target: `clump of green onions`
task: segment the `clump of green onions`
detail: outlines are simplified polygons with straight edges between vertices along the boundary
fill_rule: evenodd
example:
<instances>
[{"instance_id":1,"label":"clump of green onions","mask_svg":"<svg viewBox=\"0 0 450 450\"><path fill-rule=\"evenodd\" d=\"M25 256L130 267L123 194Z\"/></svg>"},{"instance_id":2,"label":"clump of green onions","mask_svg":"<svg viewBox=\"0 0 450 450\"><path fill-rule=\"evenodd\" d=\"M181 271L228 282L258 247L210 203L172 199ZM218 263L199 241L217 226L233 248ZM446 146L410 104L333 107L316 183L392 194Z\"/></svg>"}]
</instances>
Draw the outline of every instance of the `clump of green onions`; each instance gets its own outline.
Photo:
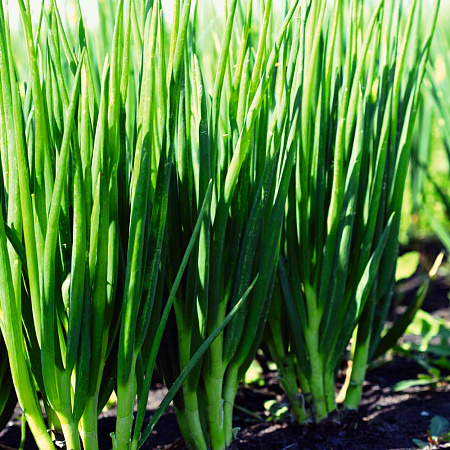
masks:
<instances>
[{"instance_id":1,"label":"clump of green onions","mask_svg":"<svg viewBox=\"0 0 450 450\"><path fill-rule=\"evenodd\" d=\"M112 443L114 449L136 449L144 443L141 432L155 360L173 297L200 231L200 226L207 211L212 188L207 185L192 221L193 227L183 258L174 265L174 281L164 309L160 287L164 278L166 218L174 148L175 128L189 12L189 1L185 5L182 23L173 33L174 59L167 73L169 81L166 87L158 70L164 50L161 1L156 0L148 4L119 0L116 9L110 56L106 56L103 64L93 55L77 2L77 35L69 36L64 29L55 1L51 0L42 10L37 30L33 30L29 3L19 0L29 72L27 84L18 81L7 13L0 5L0 150L2 174L0 190L0 325L5 341L15 390L38 447L42 450L55 448L47 429L63 434L68 449L98 450L97 417L113 390L117 391L117 424ZM190 362L147 428L146 436L206 348L238 311L241 303L218 325ZM133 409L136 399L140 408L133 427ZM41 396L46 415L45 420L37 394Z\"/></svg>"},{"instance_id":2,"label":"clump of green onions","mask_svg":"<svg viewBox=\"0 0 450 450\"><path fill-rule=\"evenodd\" d=\"M447 226L450 219L450 192L448 181L450 174L450 103L448 95L450 91L450 39L443 24L448 16L448 7L446 7L447 16L443 16L442 24L435 39L431 56L432 67L428 72L428 88L424 95L424 110L421 118L420 125L424 132L418 139L418 144L415 148L414 158L415 172L411 174L411 180L412 188L416 187L413 197L418 204L417 208L418 212L423 212L433 231L448 252L450 252L450 231ZM442 217L437 216L427 204L426 198L438 199L444 213ZM442 139L436 142L435 137L436 124ZM441 169L439 174L433 173L432 168L436 165ZM431 186L428 198L425 188L427 184Z\"/></svg>"},{"instance_id":3,"label":"clump of green onions","mask_svg":"<svg viewBox=\"0 0 450 450\"><path fill-rule=\"evenodd\" d=\"M421 0L414 0L407 15L400 1L379 1L367 18L368 8L358 1L330 2L324 0L310 2L310 8L303 9L300 33L302 68L299 97L301 102L300 137L296 150L296 170L290 186L277 278L265 339L279 371L280 381L293 405L293 411L299 422L324 420L336 412L335 377L352 336L351 358L353 365L345 406L351 409L358 409L368 359L376 348L384 325L392 294L397 256L400 215L411 146L412 134L432 38L436 24L439 2L435 2L430 28L423 41L418 41L415 24L419 21L418 6Z\"/></svg>"},{"instance_id":4,"label":"clump of green onions","mask_svg":"<svg viewBox=\"0 0 450 450\"><path fill-rule=\"evenodd\" d=\"M252 32L253 2L248 1L244 10L242 3L234 0L227 3L222 45L208 53L200 51L202 31L199 18L196 14L188 37L178 114L175 169L172 175L169 203L166 281L166 290L172 286L174 272L190 238L198 208L203 201L208 183L212 179L213 192L210 213L204 217L198 243L174 302L174 312L167 326L158 365L166 381L169 385L185 367L190 357L224 318L228 311L241 299L245 299L245 304L226 330L211 345L197 369L188 377L174 401L177 418L188 448L221 450L229 447L234 438L232 423L233 406L238 386L251 362L258 347L266 321L277 266L281 228L288 188L293 166L300 110L296 104L296 75L300 69L299 48L295 40L299 26L299 1L291 2L284 17L276 21L272 17L272 1L265 2L261 11L260 28ZM177 25L180 4L176 2L174 29ZM205 80L210 80L211 99L207 94L209 90Z\"/></svg>"},{"instance_id":5,"label":"clump of green onions","mask_svg":"<svg viewBox=\"0 0 450 450\"><path fill-rule=\"evenodd\" d=\"M417 113L417 124L413 135L409 171L409 190L406 188L401 230L407 232L407 237L411 240L415 240L427 229L432 231L446 249L450 252L450 234L445 222L450 216L450 192L447 188L447 181L450 174L449 166L441 163L446 160L450 161L450 135L447 130L450 125L449 106L445 93L450 89L450 85L446 75L450 63L449 58L448 37L438 25L446 20L446 5L442 5L437 24L437 30L431 47L428 65ZM383 355L394 346L406 330L427 297L430 285L437 275L443 256L443 252L437 258L428 274L424 274L422 283L413 299L409 299L408 304L389 327L385 327L382 337L376 336L376 344L371 346L371 358L376 358ZM424 31L422 21L415 21L417 52L420 52L421 35ZM427 5L423 2L418 5L420 18ZM444 214L434 213L442 209ZM410 58L414 58L415 53L411 52ZM398 304L398 297L393 301Z\"/></svg>"},{"instance_id":6,"label":"clump of green onions","mask_svg":"<svg viewBox=\"0 0 450 450\"><path fill-rule=\"evenodd\" d=\"M430 30L423 41L416 32L421 0L413 0L405 23L400 1L380 0L369 18L362 1L286 0L283 14L274 14L274 1L226 0L224 16L222 43L203 28L211 12L190 0L174 0L172 29L168 32L161 0L118 0L114 10L101 2L99 32L92 36L84 27L79 2L75 1L76 27L65 28L54 0L44 5L36 28L32 24L29 2L19 0L27 59L24 81L13 50L7 9L0 5L0 324L16 395L40 450L55 448L48 430L63 434L67 449L98 450L97 416L115 389L117 396L117 422L112 438L112 450L136 450L141 447L171 399L187 446L196 450L226 450L233 441L232 413L237 389L260 344L266 326L265 339L299 421L323 420L335 411L335 373L353 334L353 370L346 406L358 407L367 360L377 345L390 301L395 271L399 222L413 128L440 0L436 2ZM171 390L143 431L144 416L155 364ZM10 396L0 393L0 410ZM7 363L0 359L0 381Z\"/></svg>"}]
</instances>

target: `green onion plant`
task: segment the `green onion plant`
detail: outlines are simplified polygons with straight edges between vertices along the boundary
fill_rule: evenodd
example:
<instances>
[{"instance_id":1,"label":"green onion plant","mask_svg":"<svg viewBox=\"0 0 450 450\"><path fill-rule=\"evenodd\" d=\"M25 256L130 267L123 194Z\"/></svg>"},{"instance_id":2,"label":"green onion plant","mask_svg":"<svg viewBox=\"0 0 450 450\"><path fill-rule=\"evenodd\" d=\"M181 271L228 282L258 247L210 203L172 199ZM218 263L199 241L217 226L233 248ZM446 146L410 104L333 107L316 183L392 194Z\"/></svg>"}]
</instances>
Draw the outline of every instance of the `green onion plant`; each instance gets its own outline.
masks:
<instances>
[{"instance_id":1,"label":"green onion plant","mask_svg":"<svg viewBox=\"0 0 450 450\"><path fill-rule=\"evenodd\" d=\"M274 17L272 1L263 2L259 14L252 9L257 2L232 0L226 3L223 41L208 53L203 52L201 12L195 9L187 40L187 50L182 57L184 61L175 140L175 169L172 174L169 202L165 293L172 287L176 268L190 238L199 205L204 201L206 189L211 178L213 189L209 213L204 217L198 242L174 301L174 310L166 329L158 366L169 386L186 365L189 359L238 301L246 302L225 331L214 341L197 367L186 380L173 402L181 430L188 448L199 450L229 448L236 434L232 423L234 402L238 387L258 348L266 321L276 274L281 229L290 178L293 171L300 113L297 95L301 60L299 56L300 1L287 3L284 17ZM174 30L184 13L179 2L175 2ZM260 25L253 29L254 20ZM173 55L171 46L169 66Z\"/></svg>"},{"instance_id":2,"label":"green onion plant","mask_svg":"<svg viewBox=\"0 0 450 450\"><path fill-rule=\"evenodd\" d=\"M420 101L416 127L413 135L409 171L409 186L405 191L405 202L402 220L403 227L407 232L408 243L414 245L420 244L421 237L429 238L431 231L445 248L450 252L450 236L446 223L450 215L450 192L446 183L448 179L450 157L448 127L450 123L447 112L449 108L445 93L450 88L446 75L450 67L448 59L449 52L448 38L442 26L446 19L447 5L443 4L439 15L436 34L431 48L428 66ZM423 281L413 298L390 326L383 331L383 335L376 348L372 353L372 359L381 356L394 346L413 320L426 298L430 284L435 280L444 254L441 253L428 274L423 274ZM415 24L418 33L423 32L421 20ZM421 2L418 7L420 17L426 5ZM398 305L398 298L393 301ZM416 51L421 51L419 45Z\"/></svg>"},{"instance_id":3,"label":"green onion plant","mask_svg":"<svg viewBox=\"0 0 450 450\"><path fill-rule=\"evenodd\" d=\"M165 407L208 346L244 304L237 302L230 315L220 321L188 364L142 436L144 414L157 353L172 301L210 205L212 188L207 182L192 220L192 228L183 254L171 266L174 278L163 308L162 299L166 249L166 221L174 151L175 133L189 15L189 2L184 3L182 20L172 35L174 59L162 80L160 71L164 46L161 2L117 2L109 54L101 60L88 43L78 2L76 32L72 37L66 33L55 2L51 0L43 6L37 28L33 28L29 2L19 1L29 72L25 82L19 78L11 43L8 10L0 5L0 147L1 151L0 228L0 326L5 340L12 377L18 399L39 449L54 449L53 435L63 434L67 449L98 449L97 417L114 389L117 393L117 425L112 437L112 449L136 449L141 446ZM139 406L135 422L133 412L136 400ZM2 370L8 367L2 359ZM2 403L8 392L2 392Z\"/></svg>"},{"instance_id":4,"label":"green onion plant","mask_svg":"<svg viewBox=\"0 0 450 450\"><path fill-rule=\"evenodd\" d=\"M407 10L401 1L377 1L373 8L358 1L330 2L324 0L308 2L309 7L302 10L300 34L302 69L300 84L301 113L295 172L290 185L278 267L278 273L265 340L279 371L280 382L293 405L292 411L300 423L311 421L319 422L334 416L337 410L335 396L336 376L349 344L353 366L345 403L347 409L357 409L360 403L367 362L376 348L384 325L392 294L397 256L400 215L414 124L420 98L420 93L438 13L439 1L434 3L428 33L420 42L417 30L420 0L413 1Z\"/></svg>"},{"instance_id":5,"label":"green onion plant","mask_svg":"<svg viewBox=\"0 0 450 450\"><path fill-rule=\"evenodd\" d=\"M421 201L420 205L434 233L442 243L447 252L450 252L450 232L445 224L450 218L450 192L447 180L450 175L450 103L447 95L450 91L450 83L448 75L450 71L450 39L443 26L438 30L431 58L432 67L428 72L428 87L425 98L427 109L426 115L436 120L441 139L435 144L438 148L432 147L432 141L420 141L414 154L417 168L416 174L411 174L412 184L420 174L431 184L433 193L440 203L442 212L442 218L436 217L427 203L431 196L426 196L424 181L420 187ZM425 118L421 123L425 135L435 135L435 122ZM438 165L442 169L440 178L436 177L428 163Z\"/></svg>"},{"instance_id":6,"label":"green onion plant","mask_svg":"<svg viewBox=\"0 0 450 450\"><path fill-rule=\"evenodd\" d=\"M412 0L407 13L402 0L377 0L375 5L357 0L287 0L281 5L273 1L226 0L222 22L213 8L191 0L174 0L172 25L166 23L162 0L123 0L99 2L100 21L96 34L85 28L79 2L75 0L75 25L66 26L54 0L44 2L38 22L33 24L29 0L17 0L24 33L12 37L6 3L0 4L0 327L7 353L0 346L0 420L7 416L14 401L11 382L39 450L54 449L53 438L62 433L68 450L98 450L97 416L114 390L117 396L117 420L111 443L113 450L138 450L171 400L187 447L196 450L225 450L234 440L233 409L236 392L263 338L279 370L280 379L299 421L322 420L335 413L335 374L350 341L353 366L346 407L358 408L367 361L377 348L391 298L397 254L400 215L414 124L439 5L436 0L427 34L419 32L422 0ZM170 391L147 426L143 426L152 375L157 365ZM27 59L13 49L12 39L22 42Z\"/></svg>"},{"instance_id":7,"label":"green onion plant","mask_svg":"<svg viewBox=\"0 0 450 450\"><path fill-rule=\"evenodd\" d=\"M417 245L425 233L433 232L443 245L450 249L450 238L445 224L446 218L450 218L450 194L445 183L449 174L447 160L450 161L450 156L446 126L450 123L445 118L446 110L445 91L449 88L446 76L448 64L448 39L438 25L445 20L445 5L442 5L437 24L437 30L430 52L429 62L419 103L416 126L413 134L409 172L409 186L406 186L401 229L407 229L408 245ZM436 279L443 256L442 252L437 258L429 273L422 274L423 281L414 296L397 316L392 324L384 329L382 337L371 354L373 358L380 357L397 344L398 339L403 335L426 299L430 284ZM415 23L417 34L423 32L421 20ZM420 17L426 4L420 3L418 7ZM394 292L394 304L398 305L401 300ZM419 45L416 51L421 51ZM419 38L416 43L420 44Z\"/></svg>"},{"instance_id":8,"label":"green onion plant","mask_svg":"<svg viewBox=\"0 0 450 450\"><path fill-rule=\"evenodd\" d=\"M448 246L450 240L445 238L445 218L450 216L450 193L447 188L446 182L449 175L450 150L449 146L450 138L449 132L450 118L448 113L449 105L446 94L450 88L448 77L448 73L450 69L449 54L449 37L445 27L449 10L447 4L443 4L438 22L436 35L431 49L430 60L421 100L418 119L419 124L416 128L413 143L410 170L410 184L409 203L411 215L411 222L408 230L408 237L414 239L420 238L423 234L431 231Z\"/></svg>"}]
</instances>

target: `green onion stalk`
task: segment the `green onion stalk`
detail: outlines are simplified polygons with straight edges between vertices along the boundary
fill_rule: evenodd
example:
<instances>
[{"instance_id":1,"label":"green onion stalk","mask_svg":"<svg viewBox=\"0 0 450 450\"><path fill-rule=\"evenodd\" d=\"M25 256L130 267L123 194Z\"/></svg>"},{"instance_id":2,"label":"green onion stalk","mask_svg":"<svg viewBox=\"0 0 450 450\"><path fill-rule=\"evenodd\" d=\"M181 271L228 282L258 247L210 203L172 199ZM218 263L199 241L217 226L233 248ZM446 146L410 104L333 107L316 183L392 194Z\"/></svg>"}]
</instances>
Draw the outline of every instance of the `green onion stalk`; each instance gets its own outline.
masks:
<instances>
[{"instance_id":1,"label":"green onion stalk","mask_svg":"<svg viewBox=\"0 0 450 450\"><path fill-rule=\"evenodd\" d=\"M183 69L180 73L180 100L178 105L175 141L175 166L172 173L169 197L166 274L164 298L173 285L175 271L190 239L198 209L205 200L208 186L212 179L212 196L208 213L203 217L199 239L174 300L174 310L169 319L157 364L168 385L183 371L191 357L237 304L245 302L224 333L219 334L173 400L178 421L188 449L221 450L229 447L236 435L232 425L234 402L239 382L243 377L257 350L267 318L278 257L281 228L290 178L293 171L300 108L296 102L294 75L299 68L298 45L289 45L299 26L299 1L292 2L281 21L273 22L276 32L269 33L272 16L272 1L265 2L258 33L252 31L252 1L248 2L245 8L236 0L227 3L222 45L209 53L201 52L202 36L200 11L194 11L193 22L187 37L187 49L183 55ZM178 26L179 5L176 1L174 29ZM257 53L251 54L254 40Z\"/></svg>"},{"instance_id":2,"label":"green onion stalk","mask_svg":"<svg viewBox=\"0 0 450 450\"><path fill-rule=\"evenodd\" d=\"M312 1L308 9L303 10L300 37L302 72L298 74L301 106L301 138L296 149L297 162L289 190L278 267L278 273L265 340L279 371L280 381L293 405L292 411L300 423L311 421L320 422L336 415L335 383L336 375L353 335L350 357L354 363L344 407L358 409L368 360L379 339L391 300L398 249L399 222L414 125L429 51L440 2L435 2L429 31L419 48L412 32L414 23L419 20L418 1L413 1L407 15L399 2L378 1L371 13L358 1L343 2ZM407 61L406 56L412 50L415 56Z\"/></svg>"}]
</instances>

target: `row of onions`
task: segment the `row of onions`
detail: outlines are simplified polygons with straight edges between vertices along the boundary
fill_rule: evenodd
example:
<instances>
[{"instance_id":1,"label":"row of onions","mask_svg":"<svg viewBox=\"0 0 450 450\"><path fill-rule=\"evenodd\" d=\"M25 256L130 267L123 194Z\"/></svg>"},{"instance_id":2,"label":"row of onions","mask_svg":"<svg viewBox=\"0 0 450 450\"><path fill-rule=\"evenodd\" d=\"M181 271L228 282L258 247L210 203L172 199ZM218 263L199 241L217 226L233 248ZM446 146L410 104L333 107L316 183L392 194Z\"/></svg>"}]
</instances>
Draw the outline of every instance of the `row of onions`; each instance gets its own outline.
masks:
<instances>
[{"instance_id":1,"label":"row of onions","mask_svg":"<svg viewBox=\"0 0 450 450\"><path fill-rule=\"evenodd\" d=\"M98 30L86 30L78 0L74 1L75 26L66 26L54 0L44 3L38 23L33 24L29 1L18 0L26 54L24 75L9 24L8 9L0 4L0 327L6 345L0 355L0 414L8 415L16 394L39 450L54 449L53 437L62 433L67 449L98 450L98 415L114 391L117 397L117 420L111 443L113 450L139 449L172 399L184 440L191 450L226 450L235 437L232 421L236 391L263 340L277 366L281 384L291 402L297 421L323 421L336 413L335 374L350 344L353 369L345 407L358 409L367 362L377 350L392 295L398 247L399 222L414 125L439 5L435 0L427 31L421 25L422 0L413 0L408 8L399 1L378 0L375 5L361 1L289 0L281 8L272 1L226 0L223 23L216 19L220 40L210 24L212 10L190 0L174 0L172 26L165 21L163 0L118 0L114 8L102 5ZM158 370L170 390L148 424L143 426L153 371Z\"/></svg>"}]
</instances>

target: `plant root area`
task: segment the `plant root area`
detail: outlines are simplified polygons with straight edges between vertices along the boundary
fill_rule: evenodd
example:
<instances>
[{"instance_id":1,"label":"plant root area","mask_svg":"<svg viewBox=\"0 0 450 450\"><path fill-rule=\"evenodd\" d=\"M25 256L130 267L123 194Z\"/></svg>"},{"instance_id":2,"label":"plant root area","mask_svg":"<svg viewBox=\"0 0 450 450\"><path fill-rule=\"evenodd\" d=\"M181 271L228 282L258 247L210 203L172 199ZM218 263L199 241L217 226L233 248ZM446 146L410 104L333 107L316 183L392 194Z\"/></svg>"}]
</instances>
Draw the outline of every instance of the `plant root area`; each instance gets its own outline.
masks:
<instances>
[{"instance_id":1,"label":"plant root area","mask_svg":"<svg viewBox=\"0 0 450 450\"><path fill-rule=\"evenodd\" d=\"M266 373L264 386L243 386L239 391L236 403L238 407L235 412L235 426L240 428L232 450L255 450L259 449L288 450L386 450L417 449L412 439L426 440L429 423L434 416L439 415L450 418L450 385L442 385L438 388L413 387L401 392L393 392L392 388L399 380L416 378L421 371L420 366L415 362L396 357L393 361L370 371L364 386L363 399L359 413L343 415L332 422L321 424L298 425L290 422L287 417L275 422L263 405L266 401L273 399L282 403L283 398L277 384L276 372ZM185 447L180 435L173 410L169 409L163 416L143 449L174 450L183 450ZM0 449L18 449L20 442L20 421L16 414L8 425L0 434ZM115 410L111 409L101 415L99 423L100 450L108 450L112 447L109 435L115 427ZM152 391L149 403L149 417L166 392L165 388L157 384ZM28 431L24 450L33 450L38 449ZM244 410L251 411L257 415L251 415Z\"/></svg>"},{"instance_id":2,"label":"plant root area","mask_svg":"<svg viewBox=\"0 0 450 450\"><path fill-rule=\"evenodd\" d=\"M395 355L392 360L378 365L369 370L363 389L362 403L358 413L344 414L340 412L330 422L319 424L298 425L286 416L275 419L263 405L272 400L283 406L285 399L279 387L276 371L266 371L258 383L248 386L241 386L236 399L234 426L240 428L237 437L230 450L414 450L418 448L412 439L427 441L427 431L433 416L441 415L450 421L450 385L443 383L435 387L421 386L412 387L400 392L394 392L393 387L402 380L415 379L425 371L416 361ZM173 409L169 408L159 421L142 450L186 450L180 434ZM448 295L450 288L447 278L442 277L431 286L423 308L435 317L450 321L450 315ZM20 407L4 430L0 431L0 450L15 450L19 448L21 433ZM99 450L111 450L110 432L114 431L116 410L112 408L99 416ZM161 383L155 382L149 397L147 420L158 406L167 391ZM423 269L419 270L402 286L405 296L403 305L407 305L420 285ZM441 246L432 245L428 255L422 242L419 251L430 267ZM38 450L28 429L24 450ZM402 306L394 306L390 314L391 321ZM345 374L341 373L338 381L343 382ZM429 450L438 448L430 445ZM64 449L64 444L60 443L60 448Z\"/></svg>"}]
</instances>

